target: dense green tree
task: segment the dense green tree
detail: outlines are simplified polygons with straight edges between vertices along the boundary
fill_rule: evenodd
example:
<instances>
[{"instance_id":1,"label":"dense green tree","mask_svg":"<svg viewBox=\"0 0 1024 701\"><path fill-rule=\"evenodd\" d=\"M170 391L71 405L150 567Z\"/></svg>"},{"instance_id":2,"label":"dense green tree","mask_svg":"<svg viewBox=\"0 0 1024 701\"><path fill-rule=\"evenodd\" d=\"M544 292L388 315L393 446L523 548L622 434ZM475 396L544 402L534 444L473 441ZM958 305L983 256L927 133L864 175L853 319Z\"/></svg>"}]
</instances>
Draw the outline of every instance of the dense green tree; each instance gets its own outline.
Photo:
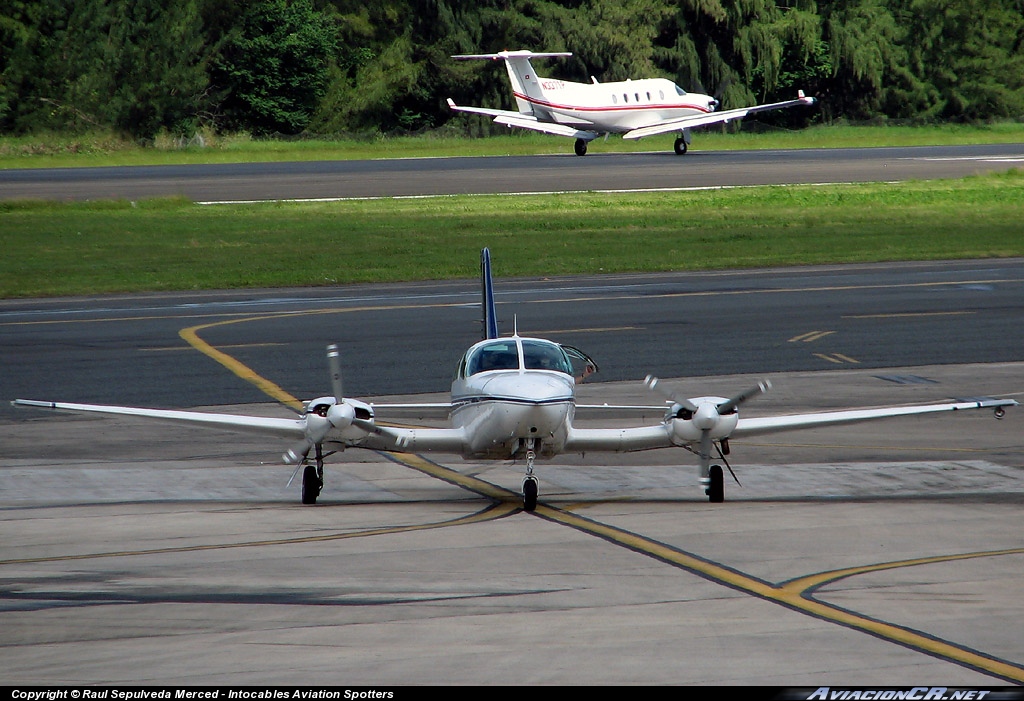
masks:
<instances>
[{"instance_id":1,"label":"dense green tree","mask_svg":"<svg viewBox=\"0 0 1024 701\"><path fill-rule=\"evenodd\" d=\"M182 0L167 7L157 0L124 0L81 2L70 0L50 0L37 3L24 3L19 18L25 28L2 73L6 94L0 101L5 127L9 130L111 128L144 140L152 138L161 129L185 133L193 129L207 82L199 10L195 0Z\"/></svg>"},{"instance_id":2,"label":"dense green tree","mask_svg":"<svg viewBox=\"0 0 1024 701\"><path fill-rule=\"evenodd\" d=\"M224 97L220 105L224 126L233 129L248 129L260 134L273 133L296 134L305 128L326 90L330 65L336 54L338 43L334 24L328 15L314 8L310 0L263 0L247 5L235 26L227 36L214 63L212 74L215 88L223 90Z\"/></svg>"},{"instance_id":3,"label":"dense green tree","mask_svg":"<svg viewBox=\"0 0 1024 701\"><path fill-rule=\"evenodd\" d=\"M979 121L1003 118L1024 119L1024 0L891 0L907 32L905 70L914 76L914 81L892 85L886 95L885 110L893 116L912 119L930 119L946 121Z\"/></svg>"},{"instance_id":4,"label":"dense green tree","mask_svg":"<svg viewBox=\"0 0 1024 701\"><path fill-rule=\"evenodd\" d=\"M538 62L544 74L579 81L611 81L637 76L665 76L687 89L715 94L726 108L790 98L799 87L820 98L820 109L763 114L759 118L793 125L816 115L822 119L980 120L1024 117L1024 0L477 0L379 0L175 0L163 6L154 0L0 0L0 130L7 132L96 128L118 130L144 140L161 131L187 134L200 123L258 134L311 132L322 133L413 130L444 125L481 134L498 129L485 117L451 114L444 100L509 109L513 104L501 62L457 62L450 55L524 48L536 51L572 51L572 58Z\"/></svg>"}]
</instances>

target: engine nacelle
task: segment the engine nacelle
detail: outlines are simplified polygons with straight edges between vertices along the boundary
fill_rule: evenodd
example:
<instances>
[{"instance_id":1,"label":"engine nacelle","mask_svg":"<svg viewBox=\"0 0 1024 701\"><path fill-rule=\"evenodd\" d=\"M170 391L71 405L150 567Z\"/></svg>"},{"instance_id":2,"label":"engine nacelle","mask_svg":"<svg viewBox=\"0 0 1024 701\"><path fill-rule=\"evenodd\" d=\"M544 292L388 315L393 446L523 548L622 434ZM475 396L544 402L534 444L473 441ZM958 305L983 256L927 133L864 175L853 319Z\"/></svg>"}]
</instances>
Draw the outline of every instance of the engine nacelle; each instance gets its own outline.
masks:
<instances>
[{"instance_id":1,"label":"engine nacelle","mask_svg":"<svg viewBox=\"0 0 1024 701\"><path fill-rule=\"evenodd\" d=\"M696 411L678 404L673 407L669 418L673 441L677 446L700 441L704 431L708 431L711 438L717 440L728 438L736 427L738 422L738 412L734 409L724 414L719 413L718 407L728 400L721 397L700 397L689 400Z\"/></svg>"}]
</instances>

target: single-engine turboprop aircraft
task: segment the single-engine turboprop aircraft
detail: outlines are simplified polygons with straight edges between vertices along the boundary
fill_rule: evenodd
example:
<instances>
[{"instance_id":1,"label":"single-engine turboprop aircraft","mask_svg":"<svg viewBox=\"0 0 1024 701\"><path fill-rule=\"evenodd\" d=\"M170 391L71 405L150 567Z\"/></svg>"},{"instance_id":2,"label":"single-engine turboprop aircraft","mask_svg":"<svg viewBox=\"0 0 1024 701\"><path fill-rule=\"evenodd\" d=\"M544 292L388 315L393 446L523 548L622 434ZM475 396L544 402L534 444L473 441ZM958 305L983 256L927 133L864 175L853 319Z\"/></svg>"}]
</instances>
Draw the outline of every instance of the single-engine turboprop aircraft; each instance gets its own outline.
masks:
<instances>
[{"instance_id":1,"label":"single-engine turboprop aircraft","mask_svg":"<svg viewBox=\"0 0 1024 701\"><path fill-rule=\"evenodd\" d=\"M674 146L676 155L686 154L690 140L690 129L742 118L753 113L814 104L817 100L798 91L798 99L716 112L720 102L711 96L686 92L670 80L659 78L600 83L594 77L591 84L538 77L531 63L531 58L568 57L571 53L537 53L521 50L488 54L456 55L451 58L459 60L488 59L504 59L518 111L456 105L449 97L448 104L452 110L493 116L495 123L557 135L575 138L575 154L581 156L586 155L589 142L604 134L617 133L630 140L666 133L678 133Z\"/></svg>"},{"instance_id":2,"label":"single-engine turboprop aircraft","mask_svg":"<svg viewBox=\"0 0 1024 701\"><path fill-rule=\"evenodd\" d=\"M468 349L457 366L449 404L372 404L343 396L338 346L327 347L333 394L311 400L299 418L278 418L15 399L14 406L141 417L279 436L296 441L282 459L303 469L301 496L303 504L315 504L323 485L325 449L333 451L354 447L393 452L437 452L461 455L468 459L526 460L522 488L524 510L535 510L540 486L534 471L535 460L563 454L599 451L622 452L678 447L696 454L700 479L711 502L724 501L723 469L712 460L719 459L732 471L726 459L731 439L797 429L922 414L988 408L1000 419L1015 400L986 398L922 405L836 411L742 419L737 412L743 403L771 388L767 379L730 398L715 396L686 398L667 390L657 378L648 376L644 384L668 400L659 406L578 405L575 400L576 377L598 370L595 362L580 350L540 338L498 335L489 250L481 253L483 339ZM632 427L588 428L575 425L577 414L618 417L631 411L649 413L652 409L665 414L657 424ZM448 417L447 428L410 428L381 424L377 417L438 414Z\"/></svg>"}]
</instances>

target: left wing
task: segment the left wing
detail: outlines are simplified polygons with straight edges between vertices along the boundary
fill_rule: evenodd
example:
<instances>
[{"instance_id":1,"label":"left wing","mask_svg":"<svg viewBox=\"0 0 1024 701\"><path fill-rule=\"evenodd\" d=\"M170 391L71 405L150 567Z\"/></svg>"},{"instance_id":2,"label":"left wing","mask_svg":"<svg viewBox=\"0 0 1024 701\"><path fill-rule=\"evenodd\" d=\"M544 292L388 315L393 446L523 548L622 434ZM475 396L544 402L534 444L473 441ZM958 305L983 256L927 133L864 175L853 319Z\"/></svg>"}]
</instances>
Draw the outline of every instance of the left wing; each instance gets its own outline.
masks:
<instances>
[{"instance_id":1,"label":"left wing","mask_svg":"<svg viewBox=\"0 0 1024 701\"><path fill-rule=\"evenodd\" d=\"M1015 400L983 398L972 400L934 404L810 413L769 417L739 418L734 429L723 437L730 439L788 431L908 416L981 409L994 409L997 418L1002 418L1005 407L1019 405ZM695 430L691 419L674 418L651 426L623 428L581 428L571 425L563 452L630 452L697 444L700 430Z\"/></svg>"},{"instance_id":2,"label":"left wing","mask_svg":"<svg viewBox=\"0 0 1024 701\"><path fill-rule=\"evenodd\" d=\"M638 139L664 133L680 131L684 129L704 126L743 118L753 113L787 108L800 105L814 105L817 98L805 96L802 90L798 92L798 98L793 100L754 106L676 119L638 128L623 134L624 139Z\"/></svg>"},{"instance_id":3,"label":"left wing","mask_svg":"<svg viewBox=\"0 0 1024 701\"><path fill-rule=\"evenodd\" d=\"M966 410L990 408L996 412L997 418L1002 418L1003 407L1019 405L1015 400L983 398L974 400L926 405L849 410L791 415L771 417L740 418L730 437L754 436L786 431L868 421L887 418Z\"/></svg>"}]
</instances>

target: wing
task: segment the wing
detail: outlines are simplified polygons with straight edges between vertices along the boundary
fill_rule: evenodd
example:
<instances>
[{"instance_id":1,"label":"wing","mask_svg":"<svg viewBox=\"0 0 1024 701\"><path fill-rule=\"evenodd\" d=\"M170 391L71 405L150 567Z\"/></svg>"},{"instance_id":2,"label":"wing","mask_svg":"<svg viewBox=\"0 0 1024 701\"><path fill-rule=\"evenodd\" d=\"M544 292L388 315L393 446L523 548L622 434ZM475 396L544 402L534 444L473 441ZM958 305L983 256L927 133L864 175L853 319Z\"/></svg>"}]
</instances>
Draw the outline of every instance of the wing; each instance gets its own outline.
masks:
<instances>
[{"instance_id":1,"label":"wing","mask_svg":"<svg viewBox=\"0 0 1024 701\"><path fill-rule=\"evenodd\" d=\"M35 408L82 413L142 417L171 422L195 425L290 438L300 438L305 436L305 424L304 420L175 410L168 410L115 406L24 400L19 399L12 402L14 406Z\"/></svg>"},{"instance_id":2,"label":"wing","mask_svg":"<svg viewBox=\"0 0 1024 701\"><path fill-rule=\"evenodd\" d=\"M588 428L570 427L563 452L568 453L609 452L630 452L670 447L674 445L671 425L663 422L657 425L616 429L612 428Z\"/></svg>"},{"instance_id":3,"label":"wing","mask_svg":"<svg viewBox=\"0 0 1024 701\"><path fill-rule=\"evenodd\" d=\"M671 404L657 405L615 405L604 403L606 404L575 404L575 417L583 419L615 419L619 418L640 420L649 419L663 419L670 408Z\"/></svg>"},{"instance_id":4,"label":"wing","mask_svg":"<svg viewBox=\"0 0 1024 701\"><path fill-rule=\"evenodd\" d=\"M740 418L731 435L732 438L754 436L786 431L860 422L888 418L946 412L990 408L997 411L997 417L1002 407L1017 406L1017 402L1013 400L984 398L975 400L925 405L850 410L754 418Z\"/></svg>"},{"instance_id":5,"label":"wing","mask_svg":"<svg viewBox=\"0 0 1024 701\"><path fill-rule=\"evenodd\" d=\"M136 417L238 432L254 433L293 439L305 439L309 433L306 420L203 412L55 402L18 399L12 402L14 406L80 413ZM396 452L436 452L463 453L467 442L464 429L434 428L410 428L378 425L367 422L360 424L356 433L339 439L337 435L325 435L325 442L339 442L349 446ZM384 405L398 413L400 409L422 415L431 411L447 410L448 404Z\"/></svg>"},{"instance_id":6,"label":"wing","mask_svg":"<svg viewBox=\"0 0 1024 701\"><path fill-rule=\"evenodd\" d=\"M447 102L450 109L463 112L481 114L494 117L494 122L506 126L526 129L566 137L583 139L589 141L598 138L598 132L577 129L566 125L540 121L533 116L514 111L486 108L461 106L457 105L449 98Z\"/></svg>"},{"instance_id":7,"label":"wing","mask_svg":"<svg viewBox=\"0 0 1024 701\"><path fill-rule=\"evenodd\" d=\"M623 139L638 139L664 133L680 131L684 129L698 127L740 119L757 112L776 110L802 105L812 105L816 102L816 98L804 96L801 90L797 99L793 100L754 106L676 119L638 128L623 134Z\"/></svg>"},{"instance_id":8,"label":"wing","mask_svg":"<svg viewBox=\"0 0 1024 701\"><path fill-rule=\"evenodd\" d=\"M371 402L369 406L373 409L374 416L379 419L448 419L453 406L449 403L432 403L404 404L398 403L392 404Z\"/></svg>"},{"instance_id":9,"label":"wing","mask_svg":"<svg viewBox=\"0 0 1024 701\"><path fill-rule=\"evenodd\" d=\"M997 417L1001 416L1004 407L1015 406L1019 403L1008 399L978 399L936 404L850 410L740 419L727 437L738 438L788 431L908 416L981 409L994 409ZM699 429L695 429L689 420L674 419L655 425L630 428L586 428L570 427L563 451L580 453L591 452L629 452L696 444L700 434Z\"/></svg>"}]
</instances>

